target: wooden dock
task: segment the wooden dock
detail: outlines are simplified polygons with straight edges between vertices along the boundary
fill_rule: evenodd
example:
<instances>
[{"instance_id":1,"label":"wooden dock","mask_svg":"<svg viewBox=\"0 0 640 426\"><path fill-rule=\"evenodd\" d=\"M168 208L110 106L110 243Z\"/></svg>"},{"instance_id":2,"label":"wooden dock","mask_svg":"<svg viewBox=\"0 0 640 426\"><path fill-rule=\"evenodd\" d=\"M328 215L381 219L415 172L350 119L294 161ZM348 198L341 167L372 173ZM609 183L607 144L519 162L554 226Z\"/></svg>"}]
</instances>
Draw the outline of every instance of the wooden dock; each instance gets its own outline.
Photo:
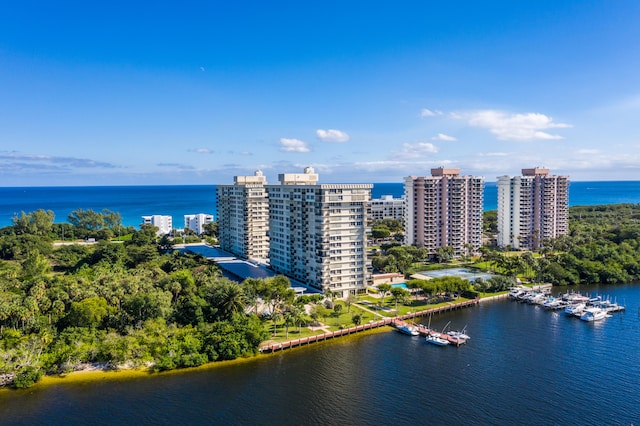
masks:
<instances>
[{"instance_id":1,"label":"wooden dock","mask_svg":"<svg viewBox=\"0 0 640 426\"><path fill-rule=\"evenodd\" d=\"M396 328L403 326L415 326L420 335L424 337L429 336L436 336L448 341L452 345L454 345L458 347L466 343L466 340L453 337L445 333L436 330L430 329L425 326L421 324L409 324L404 321L400 320L394 320L393 324Z\"/></svg>"},{"instance_id":2,"label":"wooden dock","mask_svg":"<svg viewBox=\"0 0 640 426\"><path fill-rule=\"evenodd\" d=\"M342 329L332 332L327 332L312 336L301 338L279 343L274 343L261 346L258 350L262 353L271 353L282 350L328 340L343 336L361 332L388 325L397 326L398 322L404 322L404 320L452 311L476 305L479 303L479 298L475 299L441 306L434 308L409 313L391 318L386 318L360 325ZM443 334L442 337L448 339L459 340ZM450 340L452 344L460 345L455 343ZM424 332L419 329L421 334ZM423 335L426 335L426 330Z\"/></svg>"}]
</instances>

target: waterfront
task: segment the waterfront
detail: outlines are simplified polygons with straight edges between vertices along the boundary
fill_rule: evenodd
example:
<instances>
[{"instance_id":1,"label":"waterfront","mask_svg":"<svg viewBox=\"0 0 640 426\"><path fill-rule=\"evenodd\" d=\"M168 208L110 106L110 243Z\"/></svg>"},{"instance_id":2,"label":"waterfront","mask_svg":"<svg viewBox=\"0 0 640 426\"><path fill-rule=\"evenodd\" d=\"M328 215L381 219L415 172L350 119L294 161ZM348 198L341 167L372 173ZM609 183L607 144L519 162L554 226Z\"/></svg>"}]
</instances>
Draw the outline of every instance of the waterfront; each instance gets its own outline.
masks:
<instances>
[{"instance_id":1,"label":"waterfront","mask_svg":"<svg viewBox=\"0 0 640 426\"><path fill-rule=\"evenodd\" d=\"M0 227L9 226L14 215L22 211L31 212L41 209L54 211L56 223L66 222L68 214L79 208L99 211L106 209L120 213L125 226L139 226L143 215L159 214L172 216L174 227L183 227L183 215L197 213L216 214L216 194L214 185L176 185L174 186L115 186L91 187L0 187ZM572 182L570 187L569 206L626 203L640 203L640 181L622 181L618 182L602 181L600 182ZM393 183L375 183L372 192L372 198L379 198L384 195L402 196L404 188L401 182ZM486 182L484 194L484 210L495 210L497 205L497 188L495 182Z\"/></svg>"},{"instance_id":2,"label":"waterfront","mask_svg":"<svg viewBox=\"0 0 640 426\"><path fill-rule=\"evenodd\" d=\"M461 348L429 346L421 339L395 332L355 335L261 357L246 362L209 369L125 380L62 383L25 390L0 392L0 418L3 424L329 424L618 424L627 425L640 421L640 408L637 403L637 387L640 382L640 288L636 285L581 287L582 292L608 295L627 306L627 311L595 324L588 323L537 307L500 300L482 303L477 307L433 316L431 326L440 329L450 321L453 328L466 327L472 339Z\"/></svg>"}]
</instances>

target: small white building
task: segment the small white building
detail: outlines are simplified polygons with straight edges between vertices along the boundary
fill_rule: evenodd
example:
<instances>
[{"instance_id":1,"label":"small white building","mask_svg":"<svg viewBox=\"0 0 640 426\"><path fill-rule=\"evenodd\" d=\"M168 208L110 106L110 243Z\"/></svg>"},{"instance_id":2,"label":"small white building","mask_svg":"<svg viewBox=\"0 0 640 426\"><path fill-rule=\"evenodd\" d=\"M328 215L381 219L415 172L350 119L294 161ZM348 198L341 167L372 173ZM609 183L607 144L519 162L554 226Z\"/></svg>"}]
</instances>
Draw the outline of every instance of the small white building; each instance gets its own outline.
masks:
<instances>
[{"instance_id":1,"label":"small white building","mask_svg":"<svg viewBox=\"0 0 640 426\"><path fill-rule=\"evenodd\" d=\"M166 235L171 233L173 228L172 223L172 216L164 215L152 215L148 216L142 216L142 225L152 225L158 228L157 235Z\"/></svg>"},{"instance_id":2,"label":"small white building","mask_svg":"<svg viewBox=\"0 0 640 426\"><path fill-rule=\"evenodd\" d=\"M193 231L198 235L201 235L204 231L204 225L214 222L214 216L210 214L198 213L200 214L194 214L184 215L184 230L189 229Z\"/></svg>"}]
</instances>

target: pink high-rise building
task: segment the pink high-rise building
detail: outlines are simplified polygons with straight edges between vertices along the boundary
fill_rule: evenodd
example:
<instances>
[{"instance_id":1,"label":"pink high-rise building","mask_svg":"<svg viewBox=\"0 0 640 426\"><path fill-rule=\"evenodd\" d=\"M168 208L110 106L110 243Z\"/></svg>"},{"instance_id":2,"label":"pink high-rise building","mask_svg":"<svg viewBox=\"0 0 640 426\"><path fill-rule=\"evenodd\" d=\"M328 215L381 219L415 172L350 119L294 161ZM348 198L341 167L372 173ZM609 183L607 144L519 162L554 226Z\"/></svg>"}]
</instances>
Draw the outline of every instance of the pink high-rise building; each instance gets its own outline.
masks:
<instances>
[{"instance_id":1,"label":"pink high-rise building","mask_svg":"<svg viewBox=\"0 0 640 426\"><path fill-rule=\"evenodd\" d=\"M478 252L482 242L484 177L460 176L460 168L441 168L431 169L431 176L419 177L410 176L405 178L405 244L428 249L430 254L435 254L440 247L453 247L455 257Z\"/></svg>"}]
</instances>

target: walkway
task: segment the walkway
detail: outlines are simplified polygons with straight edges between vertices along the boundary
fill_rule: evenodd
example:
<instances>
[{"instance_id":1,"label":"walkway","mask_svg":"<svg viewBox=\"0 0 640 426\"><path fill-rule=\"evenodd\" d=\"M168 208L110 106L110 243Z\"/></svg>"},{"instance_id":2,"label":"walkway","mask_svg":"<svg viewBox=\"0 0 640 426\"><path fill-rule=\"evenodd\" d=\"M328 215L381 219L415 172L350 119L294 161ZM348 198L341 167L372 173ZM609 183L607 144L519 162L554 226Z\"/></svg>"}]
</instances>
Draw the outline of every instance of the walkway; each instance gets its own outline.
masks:
<instances>
[{"instance_id":1,"label":"walkway","mask_svg":"<svg viewBox=\"0 0 640 426\"><path fill-rule=\"evenodd\" d=\"M396 321L431 315L435 313L449 312L454 310L477 305L480 299L475 299L428 309L390 318L386 318L365 324L339 330L302 338L292 340L280 343L269 343L260 347L259 351L263 353L274 352L281 350L323 341L372 329L388 325L393 325Z\"/></svg>"}]
</instances>

